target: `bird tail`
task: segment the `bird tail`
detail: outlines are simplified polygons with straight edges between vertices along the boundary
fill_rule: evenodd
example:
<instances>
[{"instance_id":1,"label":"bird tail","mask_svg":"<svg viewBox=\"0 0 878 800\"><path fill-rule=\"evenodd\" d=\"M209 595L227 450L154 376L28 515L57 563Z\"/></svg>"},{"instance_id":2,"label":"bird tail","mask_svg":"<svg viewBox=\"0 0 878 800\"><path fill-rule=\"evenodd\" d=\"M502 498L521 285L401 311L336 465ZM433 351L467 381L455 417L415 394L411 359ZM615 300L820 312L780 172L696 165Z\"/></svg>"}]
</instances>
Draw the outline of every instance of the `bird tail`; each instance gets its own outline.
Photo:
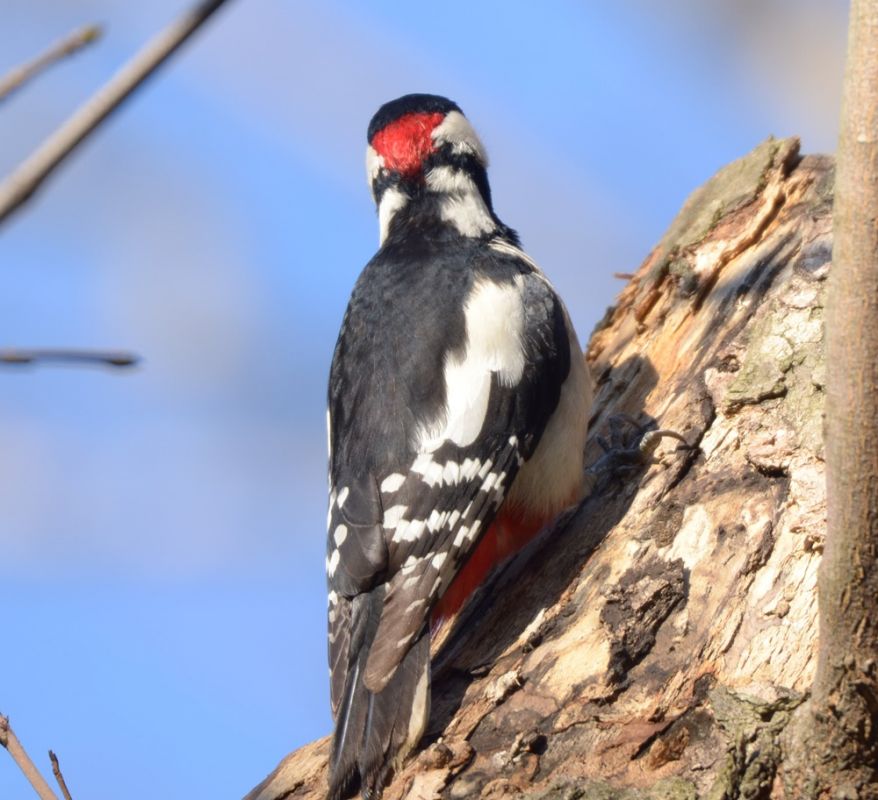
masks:
<instances>
[{"instance_id":1,"label":"bird tail","mask_svg":"<svg viewBox=\"0 0 878 800\"><path fill-rule=\"evenodd\" d=\"M329 800L342 800L360 791L364 800L378 800L386 783L405 757L418 743L426 727L429 714L430 688L430 637L426 624L415 639L387 685L379 693L374 693L365 686L366 661L378 626L383 598L381 589L355 599L351 622L352 636L350 652L352 657L348 670L337 715L330 760Z\"/></svg>"}]
</instances>

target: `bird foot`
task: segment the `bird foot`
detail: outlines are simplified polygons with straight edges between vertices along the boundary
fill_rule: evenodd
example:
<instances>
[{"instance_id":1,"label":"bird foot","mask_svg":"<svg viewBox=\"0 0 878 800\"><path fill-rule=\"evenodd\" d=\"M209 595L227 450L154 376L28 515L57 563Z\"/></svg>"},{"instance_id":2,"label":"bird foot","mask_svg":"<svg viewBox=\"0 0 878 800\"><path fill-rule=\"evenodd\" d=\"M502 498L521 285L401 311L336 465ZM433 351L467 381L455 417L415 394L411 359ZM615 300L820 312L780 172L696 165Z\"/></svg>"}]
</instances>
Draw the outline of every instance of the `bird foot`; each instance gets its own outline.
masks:
<instances>
[{"instance_id":1,"label":"bird foot","mask_svg":"<svg viewBox=\"0 0 878 800\"><path fill-rule=\"evenodd\" d=\"M604 487L613 480L621 481L643 468L660 462L655 453L663 439L675 439L682 443L673 452L687 451L693 448L681 434L672 430L652 428L653 422L642 424L627 414L619 413L610 417L608 423L608 439L597 435L596 440L604 452L586 471L587 480L592 481L592 492Z\"/></svg>"}]
</instances>

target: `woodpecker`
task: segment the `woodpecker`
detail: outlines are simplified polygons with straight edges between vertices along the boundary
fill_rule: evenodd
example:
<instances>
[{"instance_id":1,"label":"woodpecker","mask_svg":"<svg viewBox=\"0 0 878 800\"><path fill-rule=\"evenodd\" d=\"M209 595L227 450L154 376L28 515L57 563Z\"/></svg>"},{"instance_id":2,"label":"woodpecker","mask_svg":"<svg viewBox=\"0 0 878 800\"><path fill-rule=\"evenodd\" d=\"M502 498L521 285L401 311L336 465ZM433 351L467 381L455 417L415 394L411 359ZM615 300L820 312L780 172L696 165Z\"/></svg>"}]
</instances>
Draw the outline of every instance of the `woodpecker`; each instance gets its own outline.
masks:
<instances>
[{"instance_id":1,"label":"woodpecker","mask_svg":"<svg viewBox=\"0 0 878 800\"><path fill-rule=\"evenodd\" d=\"M329 799L338 800L356 793L373 800L423 735L429 715L431 624L452 617L489 571L582 494L584 445L592 389L582 352L564 304L537 265L521 250L518 235L498 219L491 202L485 148L459 107L445 97L412 93L381 106L368 127L367 173L379 220L380 248L358 277L344 317L331 365L328 396L329 492L327 559L331 703L335 724L330 760Z\"/></svg>"}]
</instances>

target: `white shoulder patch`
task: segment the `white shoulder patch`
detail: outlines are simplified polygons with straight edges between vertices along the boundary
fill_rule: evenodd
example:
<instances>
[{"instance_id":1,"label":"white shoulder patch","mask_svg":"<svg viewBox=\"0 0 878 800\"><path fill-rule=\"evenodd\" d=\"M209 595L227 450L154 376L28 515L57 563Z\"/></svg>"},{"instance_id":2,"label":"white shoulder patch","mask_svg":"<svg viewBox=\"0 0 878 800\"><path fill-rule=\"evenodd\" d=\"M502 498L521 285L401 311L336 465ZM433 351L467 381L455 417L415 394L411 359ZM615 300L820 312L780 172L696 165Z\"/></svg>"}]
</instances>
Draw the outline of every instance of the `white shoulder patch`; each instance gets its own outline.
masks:
<instances>
[{"instance_id":1,"label":"white shoulder patch","mask_svg":"<svg viewBox=\"0 0 878 800\"><path fill-rule=\"evenodd\" d=\"M492 373L496 374L501 384L508 387L515 386L521 378L525 364L523 344L525 317L520 282L505 285L482 280L473 287L465 305L466 345L463 356L447 355L444 370L446 405L444 413L430 428L421 430L417 444L421 452L432 452L447 440L459 446L467 446L476 440L483 426L488 406Z\"/></svg>"}]
</instances>

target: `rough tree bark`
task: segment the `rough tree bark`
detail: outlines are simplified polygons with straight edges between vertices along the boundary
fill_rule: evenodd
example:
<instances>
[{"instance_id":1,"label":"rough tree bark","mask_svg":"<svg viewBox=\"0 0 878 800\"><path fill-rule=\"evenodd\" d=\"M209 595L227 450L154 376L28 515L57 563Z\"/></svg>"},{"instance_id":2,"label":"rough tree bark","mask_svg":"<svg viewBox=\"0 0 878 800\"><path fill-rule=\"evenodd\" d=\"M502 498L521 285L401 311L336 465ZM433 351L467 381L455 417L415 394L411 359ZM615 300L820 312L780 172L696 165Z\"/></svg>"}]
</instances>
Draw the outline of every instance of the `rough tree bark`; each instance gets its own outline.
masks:
<instances>
[{"instance_id":1,"label":"rough tree bark","mask_svg":"<svg viewBox=\"0 0 878 800\"><path fill-rule=\"evenodd\" d=\"M600 456L594 435L605 432L610 417L621 412L681 432L701 449L687 453L666 452L662 463L607 484L505 567L475 602L434 660L433 712L424 747L386 790L386 798L712 798L781 797L782 732L812 683L817 655L817 571L823 546L826 511L821 427L824 402L823 301L831 257L832 159L820 156L799 157L797 140L767 141L696 191L591 337L587 354L598 388L588 463ZM319 740L288 756L247 800L323 797L328 739Z\"/></svg>"}]
</instances>

